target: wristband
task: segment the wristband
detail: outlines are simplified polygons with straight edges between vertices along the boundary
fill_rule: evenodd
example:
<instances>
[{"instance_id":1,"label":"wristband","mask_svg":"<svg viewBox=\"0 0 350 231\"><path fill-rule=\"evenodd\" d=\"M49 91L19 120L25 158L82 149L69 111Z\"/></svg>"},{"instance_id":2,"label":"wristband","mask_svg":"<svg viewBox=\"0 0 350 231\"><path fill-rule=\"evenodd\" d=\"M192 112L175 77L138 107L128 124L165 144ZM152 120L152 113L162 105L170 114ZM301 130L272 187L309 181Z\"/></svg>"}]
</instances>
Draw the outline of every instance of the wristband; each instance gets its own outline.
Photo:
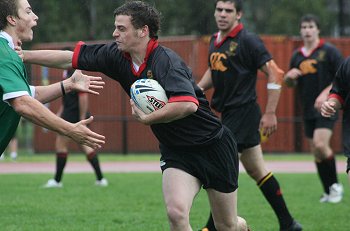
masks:
<instances>
[{"instance_id":1,"label":"wristband","mask_svg":"<svg viewBox=\"0 0 350 231\"><path fill-rule=\"evenodd\" d=\"M65 91L63 83L63 81L60 82L60 84L63 97L66 93L65 92Z\"/></svg>"},{"instance_id":2,"label":"wristband","mask_svg":"<svg viewBox=\"0 0 350 231\"><path fill-rule=\"evenodd\" d=\"M267 89L272 90L277 90L281 89L281 85L274 83L268 83L267 85Z\"/></svg>"}]
</instances>

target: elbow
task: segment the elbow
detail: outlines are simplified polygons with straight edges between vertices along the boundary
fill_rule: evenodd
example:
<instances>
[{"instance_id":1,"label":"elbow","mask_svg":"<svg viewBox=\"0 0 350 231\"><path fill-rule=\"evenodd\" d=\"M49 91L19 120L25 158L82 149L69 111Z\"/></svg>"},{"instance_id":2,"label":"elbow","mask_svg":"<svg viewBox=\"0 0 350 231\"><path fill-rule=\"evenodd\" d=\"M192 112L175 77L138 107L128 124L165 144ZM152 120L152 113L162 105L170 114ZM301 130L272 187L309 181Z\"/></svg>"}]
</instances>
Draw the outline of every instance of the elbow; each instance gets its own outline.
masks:
<instances>
[{"instance_id":1,"label":"elbow","mask_svg":"<svg viewBox=\"0 0 350 231\"><path fill-rule=\"evenodd\" d=\"M190 103L187 103L185 111L186 113L185 112L186 117L188 115L190 115L194 113L198 110L198 105L192 102L188 102Z\"/></svg>"},{"instance_id":2,"label":"elbow","mask_svg":"<svg viewBox=\"0 0 350 231\"><path fill-rule=\"evenodd\" d=\"M18 114L25 117L28 112L28 98L32 98L29 96L22 96L9 100L9 102L10 104L17 114Z\"/></svg>"}]
</instances>

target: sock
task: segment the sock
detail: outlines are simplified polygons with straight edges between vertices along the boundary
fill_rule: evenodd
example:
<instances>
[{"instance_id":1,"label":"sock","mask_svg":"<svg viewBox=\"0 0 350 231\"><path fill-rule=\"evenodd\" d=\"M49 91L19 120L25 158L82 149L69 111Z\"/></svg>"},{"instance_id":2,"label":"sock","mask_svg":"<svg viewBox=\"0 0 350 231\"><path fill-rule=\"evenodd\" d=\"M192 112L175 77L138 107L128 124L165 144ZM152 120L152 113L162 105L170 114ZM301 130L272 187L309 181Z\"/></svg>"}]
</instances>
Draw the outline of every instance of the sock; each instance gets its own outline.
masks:
<instances>
[{"instance_id":1,"label":"sock","mask_svg":"<svg viewBox=\"0 0 350 231\"><path fill-rule=\"evenodd\" d=\"M94 152L89 153L87 156L87 160L89 161L95 172L97 180L101 180L103 177L100 167L99 161L97 156L96 152L92 151Z\"/></svg>"},{"instance_id":2,"label":"sock","mask_svg":"<svg viewBox=\"0 0 350 231\"><path fill-rule=\"evenodd\" d=\"M338 181L336 169L336 162L333 154L332 156L328 158L323 160L320 162L316 162L316 165L318 173L320 179L325 193L329 194L329 188L332 184L337 183L338 183Z\"/></svg>"},{"instance_id":3,"label":"sock","mask_svg":"<svg viewBox=\"0 0 350 231\"><path fill-rule=\"evenodd\" d=\"M17 157L17 152L12 152L11 151L10 156L12 159L16 159Z\"/></svg>"},{"instance_id":4,"label":"sock","mask_svg":"<svg viewBox=\"0 0 350 231\"><path fill-rule=\"evenodd\" d=\"M271 171L262 179L257 184L265 197L273 209L278 219L279 223L281 229L285 229L289 227L290 227L291 223L292 225L293 219L289 212L283 197L279 184L277 180L273 175Z\"/></svg>"},{"instance_id":5,"label":"sock","mask_svg":"<svg viewBox=\"0 0 350 231\"><path fill-rule=\"evenodd\" d=\"M208 219L207 223L205 227L210 231L216 231L216 230L213 219L211 212L210 215Z\"/></svg>"},{"instance_id":6,"label":"sock","mask_svg":"<svg viewBox=\"0 0 350 231\"><path fill-rule=\"evenodd\" d=\"M57 153L56 154L56 173L54 179L57 181L55 182L60 182L62 178L64 168L66 164L67 160L68 153L66 152L59 152Z\"/></svg>"}]
</instances>

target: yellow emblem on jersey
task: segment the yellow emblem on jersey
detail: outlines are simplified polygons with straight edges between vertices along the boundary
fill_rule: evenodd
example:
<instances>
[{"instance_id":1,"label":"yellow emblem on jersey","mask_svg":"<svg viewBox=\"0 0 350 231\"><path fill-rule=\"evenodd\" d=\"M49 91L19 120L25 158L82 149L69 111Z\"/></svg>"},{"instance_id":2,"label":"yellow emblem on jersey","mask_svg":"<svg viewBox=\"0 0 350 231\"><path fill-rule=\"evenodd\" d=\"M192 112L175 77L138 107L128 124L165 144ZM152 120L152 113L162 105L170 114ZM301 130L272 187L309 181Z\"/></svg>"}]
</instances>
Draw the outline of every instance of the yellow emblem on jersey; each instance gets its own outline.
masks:
<instances>
[{"instance_id":1,"label":"yellow emblem on jersey","mask_svg":"<svg viewBox=\"0 0 350 231\"><path fill-rule=\"evenodd\" d=\"M233 42L231 42L229 46L229 50L225 52L228 56L234 56L236 53L235 52L237 48L238 44L239 43Z\"/></svg>"},{"instance_id":2,"label":"yellow emblem on jersey","mask_svg":"<svg viewBox=\"0 0 350 231\"><path fill-rule=\"evenodd\" d=\"M317 62L317 60L313 59L307 59L300 63L299 68L301 71L303 75L310 74L318 73L317 72L317 70L315 66L316 66Z\"/></svg>"},{"instance_id":3,"label":"yellow emblem on jersey","mask_svg":"<svg viewBox=\"0 0 350 231\"><path fill-rule=\"evenodd\" d=\"M224 65L222 60L228 59L227 58L226 54L217 52L215 52L210 55L210 60L211 70L221 71L223 72L227 70L227 67Z\"/></svg>"},{"instance_id":4,"label":"yellow emblem on jersey","mask_svg":"<svg viewBox=\"0 0 350 231\"><path fill-rule=\"evenodd\" d=\"M325 61L326 51L323 51L323 50L319 52L317 59L319 61Z\"/></svg>"}]
</instances>

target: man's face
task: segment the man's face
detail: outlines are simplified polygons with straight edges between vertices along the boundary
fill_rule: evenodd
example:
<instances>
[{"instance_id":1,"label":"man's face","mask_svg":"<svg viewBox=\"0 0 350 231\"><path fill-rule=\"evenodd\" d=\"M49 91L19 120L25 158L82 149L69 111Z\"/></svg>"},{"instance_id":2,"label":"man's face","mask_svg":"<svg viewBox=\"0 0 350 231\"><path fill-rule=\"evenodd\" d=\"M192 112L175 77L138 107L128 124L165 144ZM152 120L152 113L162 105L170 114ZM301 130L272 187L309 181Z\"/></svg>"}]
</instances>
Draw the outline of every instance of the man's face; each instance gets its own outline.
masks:
<instances>
[{"instance_id":1,"label":"man's face","mask_svg":"<svg viewBox=\"0 0 350 231\"><path fill-rule=\"evenodd\" d=\"M317 27L316 23L312 21L308 22L303 22L301 23L300 32L302 39L306 42L310 42L314 41L319 38L319 34L320 32L318 28Z\"/></svg>"},{"instance_id":2,"label":"man's face","mask_svg":"<svg viewBox=\"0 0 350 231\"><path fill-rule=\"evenodd\" d=\"M115 20L115 29L113 33L113 36L115 39L119 49L126 52L130 52L135 46L139 44L139 42L140 38L139 38L138 34L140 31L140 29L135 29L133 25L131 23L131 18L130 16L122 15L116 15Z\"/></svg>"},{"instance_id":3,"label":"man's face","mask_svg":"<svg viewBox=\"0 0 350 231\"><path fill-rule=\"evenodd\" d=\"M18 38L22 41L31 41L33 38L33 32L32 28L37 25L38 17L33 13L32 9L27 0L19 0L18 4L18 17L19 18L15 17L16 25L16 34Z\"/></svg>"},{"instance_id":4,"label":"man's face","mask_svg":"<svg viewBox=\"0 0 350 231\"><path fill-rule=\"evenodd\" d=\"M227 32L231 31L233 28L239 24L239 21L242 15L242 13L241 12L237 12L233 2L227 1L218 1L216 5L215 13L214 14L217 25L217 26L220 31Z\"/></svg>"}]
</instances>

